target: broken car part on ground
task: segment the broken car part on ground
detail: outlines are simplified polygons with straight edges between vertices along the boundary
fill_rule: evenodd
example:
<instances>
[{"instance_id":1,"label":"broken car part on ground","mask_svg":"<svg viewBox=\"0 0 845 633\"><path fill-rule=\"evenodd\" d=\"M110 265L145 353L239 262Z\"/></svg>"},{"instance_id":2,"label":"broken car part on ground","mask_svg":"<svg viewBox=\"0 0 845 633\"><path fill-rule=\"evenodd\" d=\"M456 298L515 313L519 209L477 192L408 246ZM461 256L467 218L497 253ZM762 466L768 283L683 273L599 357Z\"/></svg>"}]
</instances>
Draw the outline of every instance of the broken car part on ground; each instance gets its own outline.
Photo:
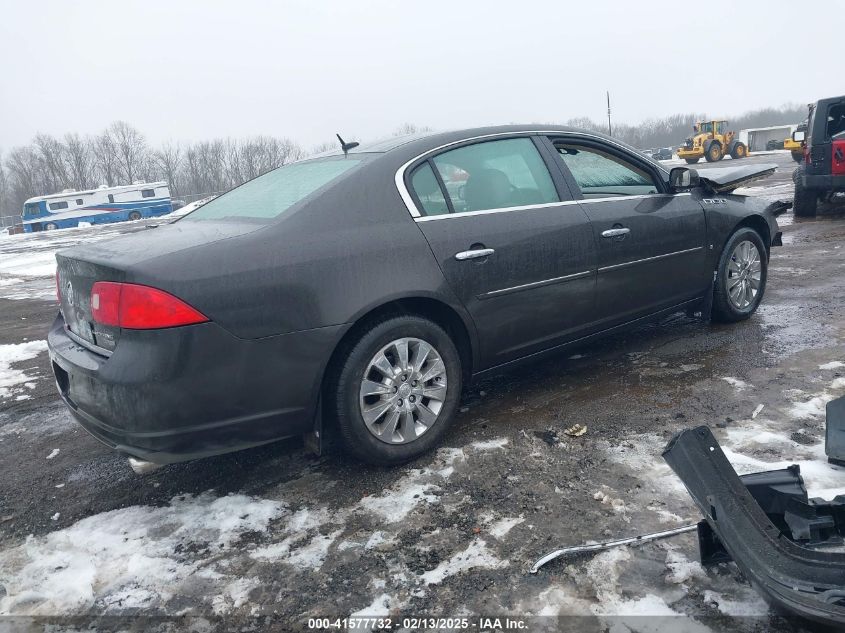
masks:
<instances>
[{"instance_id":1,"label":"broken car part on ground","mask_svg":"<svg viewBox=\"0 0 845 633\"><path fill-rule=\"evenodd\" d=\"M773 522L734 470L709 428L703 426L681 432L672 439L662 455L672 469L681 479L721 545L752 585L776 608L830 626L845 626L845 553L825 552L801 546ZM813 510L813 506L807 503L797 466L788 473L758 473L756 482L763 489L768 488L767 477L778 486L786 486L788 490L774 493L771 501L785 505L785 523L791 510ZM829 515L824 521L828 529L837 528L837 521ZM833 512L841 512L842 505L834 501ZM800 535L809 538L819 535L819 531Z\"/></svg>"}]
</instances>

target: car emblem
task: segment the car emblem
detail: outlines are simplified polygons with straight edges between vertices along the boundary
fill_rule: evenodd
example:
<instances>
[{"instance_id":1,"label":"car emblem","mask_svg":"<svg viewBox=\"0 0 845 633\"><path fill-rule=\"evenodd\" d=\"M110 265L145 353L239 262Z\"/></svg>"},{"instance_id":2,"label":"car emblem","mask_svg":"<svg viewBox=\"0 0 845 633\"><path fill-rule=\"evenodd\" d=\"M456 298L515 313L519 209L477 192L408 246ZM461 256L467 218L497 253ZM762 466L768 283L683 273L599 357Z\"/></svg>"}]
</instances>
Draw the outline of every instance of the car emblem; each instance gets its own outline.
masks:
<instances>
[{"instance_id":1,"label":"car emblem","mask_svg":"<svg viewBox=\"0 0 845 633\"><path fill-rule=\"evenodd\" d=\"M66 291L65 295L67 299L68 305L72 306L74 305L74 301L73 288L72 284L69 280L66 285Z\"/></svg>"}]
</instances>

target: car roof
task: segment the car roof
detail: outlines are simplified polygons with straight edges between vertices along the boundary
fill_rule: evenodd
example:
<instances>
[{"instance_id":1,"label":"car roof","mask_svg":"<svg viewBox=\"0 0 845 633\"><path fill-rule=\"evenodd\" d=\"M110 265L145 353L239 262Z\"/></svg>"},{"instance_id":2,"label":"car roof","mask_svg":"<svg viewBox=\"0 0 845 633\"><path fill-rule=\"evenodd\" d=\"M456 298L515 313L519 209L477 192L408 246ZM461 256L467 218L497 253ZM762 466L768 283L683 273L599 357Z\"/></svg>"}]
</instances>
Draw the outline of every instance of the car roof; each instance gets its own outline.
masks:
<instances>
[{"instance_id":1,"label":"car roof","mask_svg":"<svg viewBox=\"0 0 845 633\"><path fill-rule=\"evenodd\" d=\"M640 151L622 141L599 132L564 125L544 124L513 124L462 129L439 132L423 132L393 137L370 142L365 142L350 150L347 154L385 154L403 150L399 153L423 154L442 146L465 140L512 133L521 134L534 132L541 133L570 133L598 138L623 147L636 154ZM308 158L335 156L343 155L341 148L336 148Z\"/></svg>"}]
</instances>

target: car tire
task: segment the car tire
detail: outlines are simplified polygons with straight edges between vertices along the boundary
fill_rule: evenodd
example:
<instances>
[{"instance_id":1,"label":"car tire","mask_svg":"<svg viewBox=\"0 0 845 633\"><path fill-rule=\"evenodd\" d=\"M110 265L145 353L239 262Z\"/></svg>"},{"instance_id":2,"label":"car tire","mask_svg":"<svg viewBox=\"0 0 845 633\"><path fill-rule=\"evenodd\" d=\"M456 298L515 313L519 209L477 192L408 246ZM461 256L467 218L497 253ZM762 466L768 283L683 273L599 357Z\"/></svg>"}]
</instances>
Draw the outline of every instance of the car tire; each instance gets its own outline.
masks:
<instances>
[{"instance_id":1,"label":"car tire","mask_svg":"<svg viewBox=\"0 0 845 633\"><path fill-rule=\"evenodd\" d=\"M128 218L129 220L134 221L141 219L141 213L137 211L133 211L129 213Z\"/></svg>"},{"instance_id":2,"label":"car tire","mask_svg":"<svg viewBox=\"0 0 845 633\"><path fill-rule=\"evenodd\" d=\"M717 162L723 158L722 149L721 144L716 141L711 141L705 149L705 158L707 162Z\"/></svg>"},{"instance_id":3,"label":"car tire","mask_svg":"<svg viewBox=\"0 0 845 633\"><path fill-rule=\"evenodd\" d=\"M817 213L818 199L818 195L816 191L804 188L803 181L804 166L800 166L793 171L794 190L793 211L795 217L815 217Z\"/></svg>"},{"instance_id":4,"label":"car tire","mask_svg":"<svg viewBox=\"0 0 845 633\"><path fill-rule=\"evenodd\" d=\"M719 261L713 291L712 320L718 322L735 322L747 319L756 311L765 293L768 263L767 250L760 234L752 228L742 227L733 233L726 243ZM751 264L756 253L757 266Z\"/></svg>"},{"instance_id":5,"label":"car tire","mask_svg":"<svg viewBox=\"0 0 845 633\"><path fill-rule=\"evenodd\" d=\"M687 164L694 164L698 163L700 159L698 158L686 158L685 160Z\"/></svg>"},{"instance_id":6,"label":"car tire","mask_svg":"<svg viewBox=\"0 0 845 633\"><path fill-rule=\"evenodd\" d=\"M349 346L340 363L336 378L329 383L332 392L326 400L334 404L333 411L344 447L355 457L370 464L385 465L402 463L420 456L437 445L451 424L460 399L462 384L462 364L457 348L448 333L434 322L419 316L404 315L387 318L369 327ZM438 398L427 398L422 392L437 394ZM418 379L429 374L433 375L424 383ZM429 353L423 353L422 343L430 347ZM364 394L383 387L385 392ZM404 340L406 346L404 356L400 349ZM417 368L421 355L424 360Z\"/></svg>"},{"instance_id":7,"label":"car tire","mask_svg":"<svg viewBox=\"0 0 845 633\"><path fill-rule=\"evenodd\" d=\"M792 151L791 154L792 158L795 162L800 164L802 163L804 158L803 156L803 152Z\"/></svg>"},{"instance_id":8,"label":"car tire","mask_svg":"<svg viewBox=\"0 0 845 633\"><path fill-rule=\"evenodd\" d=\"M734 146L731 152L732 159L741 159L747 157L747 148L743 143L739 142L734 145Z\"/></svg>"},{"instance_id":9,"label":"car tire","mask_svg":"<svg viewBox=\"0 0 845 633\"><path fill-rule=\"evenodd\" d=\"M57 224L52 222L47 222L49 223L44 224L44 230L57 230L58 228Z\"/></svg>"}]
</instances>

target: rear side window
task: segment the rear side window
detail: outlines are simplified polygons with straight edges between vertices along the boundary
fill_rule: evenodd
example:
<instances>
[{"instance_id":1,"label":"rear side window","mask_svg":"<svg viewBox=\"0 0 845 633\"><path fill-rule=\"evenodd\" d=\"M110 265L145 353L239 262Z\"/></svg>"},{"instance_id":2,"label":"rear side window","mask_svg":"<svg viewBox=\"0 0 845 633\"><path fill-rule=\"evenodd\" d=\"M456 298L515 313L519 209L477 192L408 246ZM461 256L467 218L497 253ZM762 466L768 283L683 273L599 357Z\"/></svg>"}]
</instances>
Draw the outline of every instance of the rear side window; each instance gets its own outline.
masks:
<instances>
[{"instance_id":1,"label":"rear side window","mask_svg":"<svg viewBox=\"0 0 845 633\"><path fill-rule=\"evenodd\" d=\"M446 214L449 210L447 202L443 195L442 191L430 164L426 162L416 168L412 174L411 179L411 185L421 207L420 212L426 216Z\"/></svg>"},{"instance_id":2,"label":"rear side window","mask_svg":"<svg viewBox=\"0 0 845 633\"><path fill-rule=\"evenodd\" d=\"M443 182L454 212L463 212L505 208L558 202L559 198L550 175L542 158L530 138L517 138L482 142L445 152L434 157L433 161Z\"/></svg>"},{"instance_id":3,"label":"rear side window","mask_svg":"<svg viewBox=\"0 0 845 633\"><path fill-rule=\"evenodd\" d=\"M155 196L155 192L154 189L147 189L141 191L142 198L151 198Z\"/></svg>"},{"instance_id":4,"label":"rear side window","mask_svg":"<svg viewBox=\"0 0 845 633\"><path fill-rule=\"evenodd\" d=\"M826 132L827 137L832 139L845 137L845 104L841 103L830 106L828 113Z\"/></svg>"},{"instance_id":5,"label":"rear side window","mask_svg":"<svg viewBox=\"0 0 845 633\"><path fill-rule=\"evenodd\" d=\"M68 208L68 204L66 201L58 202L48 204L51 211L54 211Z\"/></svg>"},{"instance_id":6,"label":"rear side window","mask_svg":"<svg viewBox=\"0 0 845 633\"><path fill-rule=\"evenodd\" d=\"M276 169L243 184L200 207L183 218L184 221L217 219L237 217L270 219L277 217L289 208L318 189L324 186L359 164L362 160L350 158L340 159L320 159L290 164Z\"/></svg>"},{"instance_id":7,"label":"rear side window","mask_svg":"<svg viewBox=\"0 0 845 633\"><path fill-rule=\"evenodd\" d=\"M596 148L581 145L565 143L554 143L558 153L579 187L585 198L636 195L658 193L660 189L649 172L632 162L627 161L615 155Z\"/></svg>"}]
</instances>

